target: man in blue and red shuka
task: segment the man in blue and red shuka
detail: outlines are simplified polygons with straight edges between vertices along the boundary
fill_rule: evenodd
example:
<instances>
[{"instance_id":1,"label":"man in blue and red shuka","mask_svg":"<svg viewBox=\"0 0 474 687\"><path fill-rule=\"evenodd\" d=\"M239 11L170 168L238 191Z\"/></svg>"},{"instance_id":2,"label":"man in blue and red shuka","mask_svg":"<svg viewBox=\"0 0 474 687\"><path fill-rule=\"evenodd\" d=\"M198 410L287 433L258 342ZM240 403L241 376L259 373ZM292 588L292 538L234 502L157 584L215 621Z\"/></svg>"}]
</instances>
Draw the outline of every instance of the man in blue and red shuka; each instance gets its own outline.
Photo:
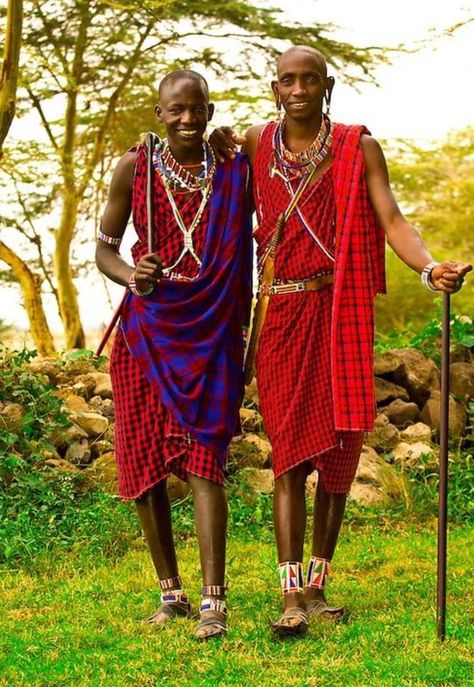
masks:
<instances>
[{"instance_id":1,"label":"man in blue and red shuka","mask_svg":"<svg viewBox=\"0 0 474 687\"><path fill-rule=\"evenodd\" d=\"M272 628L278 637L305 634L309 616L341 621L347 615L344 607L328 607L324 589L344 513L346 498L357 468L365 430L371 430L375 414L373 370L374 296L384 289L384 238L410 268L422 274L423 283L432 290L457 291L472 266L451 261L435 264L418 233L402 215L391 191L383 151L365 127L332 123L327 113L335 78L328 76L325 57L312 47L294 46L280 56L272 88L277 107L285 112L280 120L251 127L242 140L229 129L217 130L210 137L219 155L230 155L237 142L242 142L252 164L254 196L259 225L255 232L258 262L263 268L277 221L307 179L311 180L285 225L275 255L274 277L256 358L256 372L261 414L272 445L273 470L275 474L274 519L285 612ZM306 476L316 468L319 473L315 502L311 556L304 581L302 560L306 520L305 491Z\"/></svg>"},{"instance_id":2,"label":"man in blue and red shuka","mask_svg":"<svg viewBox=\"0 0 474 687\"><path fill-rule=\"evenodd\" d=\"M243 348L242 327L248 323L251 294L251 205L247 191L249 171L245 155L218 165L203 135L214 111L205 79L194 71L182 70L170 73L161 81L156 113L166 129L167 141L159 141L153 153L153 190L155 253L148 252L146 198L147 158L145 145L135 146L122 157L114 173L97 246L96 258L99 269L114 281L128 287L111 356L111 371L116 413L116 454L119 476L119 492L123 498L134 499L161 585L161 606L148 621L160 626L177 616L191 616L191 608L178 573L166 481L170 472L189 482L193 492L203 581L200 621L195 634L201 640L223 635L227 630L224 581L227 514L223 472L228 445L239 424L239 408L243 395ZM131 213L138 240L132 250L135 267L128 265L119 254L119 245Z\"/></svg>"}]
</instances>

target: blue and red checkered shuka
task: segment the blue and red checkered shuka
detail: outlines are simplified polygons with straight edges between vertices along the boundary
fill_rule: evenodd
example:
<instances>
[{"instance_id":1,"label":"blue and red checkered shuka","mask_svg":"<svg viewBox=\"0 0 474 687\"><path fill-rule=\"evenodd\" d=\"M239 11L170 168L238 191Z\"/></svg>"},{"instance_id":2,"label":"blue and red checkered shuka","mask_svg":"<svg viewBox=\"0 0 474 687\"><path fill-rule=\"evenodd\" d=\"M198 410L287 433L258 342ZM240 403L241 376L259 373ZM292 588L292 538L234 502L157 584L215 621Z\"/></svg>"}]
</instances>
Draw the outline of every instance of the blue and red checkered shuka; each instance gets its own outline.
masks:
<instances>
[{"instance_id":1,"label":"blue and red checkered shuka","mask_svg":"<svg viewBox=\"0 0 474 687\"><path fill-rule=\"evenodd\" d=\"M181 426L200 443L216 452L224 461L228 444L239 425L239 409L243 396L243 350L242 325L248 323L252 292L251 277L252 246L250 205L247 196L248 161L240 153L234 161L218 165L214 180L201 268L197 277L191 281L161 280L152 294L142 297L127 293L121 316L121 328L130 351L144 375L157 389L161 401Z\"/></svg>"}]
</instances>

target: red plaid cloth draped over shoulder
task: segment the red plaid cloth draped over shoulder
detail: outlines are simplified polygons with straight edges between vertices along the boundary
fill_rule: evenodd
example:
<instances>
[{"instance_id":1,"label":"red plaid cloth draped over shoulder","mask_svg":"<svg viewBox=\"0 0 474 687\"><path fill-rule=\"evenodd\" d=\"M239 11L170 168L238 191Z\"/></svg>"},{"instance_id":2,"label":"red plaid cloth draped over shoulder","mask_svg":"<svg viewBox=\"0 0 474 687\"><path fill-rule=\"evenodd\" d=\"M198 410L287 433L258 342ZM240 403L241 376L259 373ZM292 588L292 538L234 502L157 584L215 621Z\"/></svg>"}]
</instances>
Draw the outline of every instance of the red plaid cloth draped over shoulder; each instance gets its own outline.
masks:
<instances>
[{"instance_id":1,"label":"red plaid cloth draped over shoulder","mask_svg":"<svg viewBox=\"0 0 474 687\"><path fill-rule=\"evenodd\" d=\"M343 430L372 430L375 414L373 373L374 298L377 293L385 292L385 273L384 256L385 236L377 221L369 200L364 174L364 161L360 141L362 135L371 133L363 126L347 126L336 123L333 142L333 174L336 210L335 275L331 335L331 358L333 382L333 396L336 428Z\"/></svg>"}]
</instances>

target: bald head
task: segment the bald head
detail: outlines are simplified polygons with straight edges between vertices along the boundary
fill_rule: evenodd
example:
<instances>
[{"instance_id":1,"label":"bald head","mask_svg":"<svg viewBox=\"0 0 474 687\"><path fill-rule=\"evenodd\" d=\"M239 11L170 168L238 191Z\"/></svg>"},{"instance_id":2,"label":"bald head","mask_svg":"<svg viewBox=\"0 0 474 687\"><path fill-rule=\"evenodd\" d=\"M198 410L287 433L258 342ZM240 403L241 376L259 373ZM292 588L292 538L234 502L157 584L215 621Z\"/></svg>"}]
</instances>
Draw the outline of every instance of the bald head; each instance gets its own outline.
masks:
<instances>
[{"instance_id":1,"label":"bald head","mask_svg":"<svg viewBox=\"0 0 474 687\"><path fill-rule=\"evenodd\" d=\"M289 58L290 59L296 57L300 54L313 59L317 71L325 78L327 75L327 66L325 57L320 51L310 46L299 45L297 46L293 46L280 55L277 64L277 73L279 76Z\"/></svg>"},{"instance_id":2,"label":"bald head","mask_svg":"<svg viewBox=\"0 0 474 687\"><path fill-rule=\"evenodd\" d=\"M162 80L159 85L159 99L161 100L163 93L172 85L181 80L194 80L200 85L208 101L209 99L209 89L208 84L205 78L197 72L190 70L177 70L167 74Z\"/></svg>"}]
</instances>

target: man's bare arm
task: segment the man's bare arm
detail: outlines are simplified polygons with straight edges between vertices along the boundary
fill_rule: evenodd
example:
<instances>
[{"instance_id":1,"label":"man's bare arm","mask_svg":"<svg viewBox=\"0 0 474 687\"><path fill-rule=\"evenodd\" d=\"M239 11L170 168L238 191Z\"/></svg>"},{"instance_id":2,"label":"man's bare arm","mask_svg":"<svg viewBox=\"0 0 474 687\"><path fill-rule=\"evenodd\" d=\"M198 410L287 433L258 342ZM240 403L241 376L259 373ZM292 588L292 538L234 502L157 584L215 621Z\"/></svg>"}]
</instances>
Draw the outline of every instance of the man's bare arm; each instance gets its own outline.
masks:
<instances>
[{"instance_id":1,"label":"man's bare arm","mask_svg":"<svg viewBox=\"0 0 474 687\"><path fill-rule=\"evenodd\" d=\"M420 273L427 264L434 261L418 232L404 217L399 208L390 186L388 170L382 150L378 142L370 136L363 135L361 141L365 165L367 185L370 199L379 221L387 236L388 243L399 257L411 268ZM433 269L431 276L431 280L436 288L450 292L454 292L460 288L464 275L472 269L471 265L453 261L445 261Z\"/></svg>"},{"instance_id":2,"label":"man's bare arm","mask_svg":"<svg viewBox=\"0 0 474 687\"><path fill-rule=\"evenodd\" d=\"M137 153L130 152L120 159L110 184L108 201L104 213L100 229L106 234L114 238L122 238L131 214L133 180L133 176ZM145 255L139 262L134 270L121 256L118 247L107 244L99 240L96 249L96 262L99 269L112 280L124 286L128 284L131 275L135 270L135 279L139 290L146 290L149 285L156 283L161 276L161 261L158 255L154 254Z\"/></svg>"}]
</instances>

